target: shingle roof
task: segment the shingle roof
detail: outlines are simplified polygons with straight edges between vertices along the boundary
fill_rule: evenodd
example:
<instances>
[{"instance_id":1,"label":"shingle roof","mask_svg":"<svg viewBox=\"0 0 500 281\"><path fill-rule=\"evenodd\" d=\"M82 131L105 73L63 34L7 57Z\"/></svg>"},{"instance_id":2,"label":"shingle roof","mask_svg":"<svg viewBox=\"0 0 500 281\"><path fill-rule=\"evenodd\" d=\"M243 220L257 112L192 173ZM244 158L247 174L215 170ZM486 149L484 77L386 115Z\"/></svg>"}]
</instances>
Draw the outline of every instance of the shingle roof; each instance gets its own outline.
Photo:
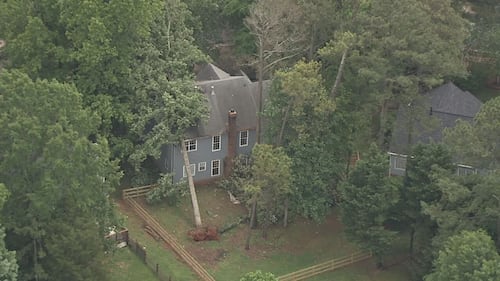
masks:
<instances>
[{"instance_id":1,"label":"shingle roof","mask_svg":"<svg viewBox=\"0 0 500 281\"><path fill-rule=\"evenodd\" d=\"M221 69L214 65L210 63L209 63L205 65L201 69L196 76L196 81L201 81L218 80L228 78L230 77L230 75Z\"/></svg>"},{"instance_id":2,"label":"shingle roof","mask_svg":"<svg viewBox=\"0 0 500 281\"><path fill-rule=\"evenodd\" d=\"M228 118L228 112L232 109L237 112L236 126L238 130L255 129L257 121L258 99L258 89L257 82L253 82L246 76L229 76L210 80L197 81L196 85L201 92L207 97L209 109L209 116L208 120L203 121L196 127L188 129L187 134L190 137L210 136L222 134L226 129ZM267 81L264 85L264 92L267 92L268 84Z\"/></svg>"},{"instance_id":3,"label":"shingle roof","mask_svg":"<svg viewBox=\"0 0 500 281\"><path fill-rule=\"evenodd\" d=\"M423 101L414 107L419 111L416 115L425 120L415 122L413 125L412 139L411 144L422 143L439 142L442 140L444 128L454 127L457 120L472 121L474 117L480 109L483 103L469 92L462 90L450 82L432 90L423 97ZM408 131L409 133L408 108L405 106L400 106L398 112L397 117L393 131L390 147L391 152L406 154L408 153Z\"/></svg>"}]
</instances>

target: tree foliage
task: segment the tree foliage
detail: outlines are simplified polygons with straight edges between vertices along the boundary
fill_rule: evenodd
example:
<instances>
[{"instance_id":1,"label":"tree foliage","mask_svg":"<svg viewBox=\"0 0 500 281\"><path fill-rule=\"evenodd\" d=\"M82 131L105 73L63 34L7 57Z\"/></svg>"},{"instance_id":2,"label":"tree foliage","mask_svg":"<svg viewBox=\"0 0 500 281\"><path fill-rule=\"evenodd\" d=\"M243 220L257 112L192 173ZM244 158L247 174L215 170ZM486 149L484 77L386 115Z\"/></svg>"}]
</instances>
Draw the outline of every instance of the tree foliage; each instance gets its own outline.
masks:
<instances>
[{"instance_id":1,"label":"tree foliage","mask_svg":"<svg viewBox=\"0 0 500 281\"><path fill-rule=\"evenodd\" d=\"M17 251L21 271L20 280L30 280L35 277L40 280L53 279L55 267L59 271L61 267L48 265L51 263L72 262L79 265L83 277L75 280L84 280L92 270L98 271L102 265L99 261L100 255L96 252L91 255L81 255L89 258L85 265L80 263L75 252L60 250L64 257L59 257L56 249L63 246L57 243L64 240L54 240L54 244L48 243L50 235L55 235L54 231L73 229L93 225L90 229L71 237L76 239L85 233L87 239L98 245L88 245L89 249L103 248L101 243L105 227L115 224L111 203L108 197L110 193L116 186L121 175L117 171L117 163L110 161L110 155L106 141L98 136L97 129L99 122L98 117L82 107L82 97L73 86L52 81L42 80L33 81L24 74L17 71L3 71L0 75L0 126L2 130L0 142L4 152L0 161L0 176L8 188L11 195L6 202L3 212L3 218L7 232L7 245ZM66 217L66 212L75 216L70 218ZM51 228L52 223L59 225Z\"/></svg>"},{"instance_id":2,"label":"tree foliage","mask_svg":"<svg viewBox=\"0 0 500 281\"><path fill-rule=\"evenodd\" d=\"M277 281L278 279L271 273L263 272L259 270L258 270L254 272L250 272L244 275L240 280L241 281Z\"/></svg>"},{"instance_id":3,"label":"tree foliage","mask_svg":"<svg viewBox=\"0 0 500 281\"><path fill-rule=\"evenodd\" d=\"M344 224L347 237L364 249L372 251L378 263L382 264L382 256L386 254L397 232L386 229L385 224L390 218L391 211L396 205L399 199L399 190L397 185L393 178L387 177L387 168L389 164L387 156L379 152L379 149L373 143L368 153L363 159L357 162L356 166L346 181L341 184L339 188L341 217Z\"/></svg>"},{"instance_id":4,"label":"tree foliage","mask_svg":"<svg viewBox=\"0 0 500 281\"><path fill-rule=\"evenodd\" d=\"M500 96L490 100L483 105L481 109L475 117L472 123L459 120L455 127L445 129L444 134L444 140L450 147L460 160L469 165L479 168L492 170L500 168Z\"/></svg>"},{"instance_id":5,"label":"tree foliage","mask_svg":"<svg viewBox=\"0 0 500 281\"><path fill-rule=\"evenodd\" d=\"M109 141L114 156L120 158L124 164L129 160L137 166L148 156L158 156L160 142L177 141L184 128L192 125L204 115L203 97L194 89L191 72L194 63L206 60L205 56L194 46L193 31L189 24L190 14L185 4L179 0L126 1L57 1L53 0L35 1L9 1L0 2L0 21L9 23L0 27L0 36L8 42L5 51L6 64L8 68L22 69L33 78L53 78L63 82L72 82L83 95L85 104L100 115L102 121L99 131Z\"/></svg>"},{"instance_id":6,"label":"tree foliage","mask_svg":"<svg viewBox=\"0 0 500 281\"><path fill-rule=\"evenodd\" d=\"M0 240L0 279L7 281L16 281L18 273L18 265L16 261L16 255L15 251L10 251L6 248L4 238L5 240L5 231L2 224L0 224ZM9 195L9 193L7 189L4 184L0 183L0 208L1 210ZM0 218L0 223L3 221Z\"/></svg>"},{"instance_id":7,"label":"tree foliage","mask_svg":"<svg viewBox=\"0 0 500 281\"><path fill-rule=\"evenodd\" d=\"M281 203L285 201L285 197L291 192L290 188L292 180L291 169L291 160L280 147L276 148L270 145L264 144L259 144L253 147L251 159L252 159L251 172L252 175L249 181L245 184L244 189L250 199L252 204L258 204L259 222L264 226L264 232L270 224L277 221L283 212L279 208Z\"/></svg>"},{"instance_id":8,"label":"tree foliage","mask_svg":"<svg viewBox=\"0 0 500 281\"><path fill-rule=\"evenodd\" d=\"M500 185L498 175L494 173L486 175L472 175L462 176L452 175L448 173L437 173L432 177L435 177L437 185L442 194L440 200L430 204L422 203L424 213L430 216L433 221L435 221L438 227L438 232L437 236L433 238L433 245L440 246L449 237L464 230L474 231L479 229L483 229L496 238L498 246L500 246Z\"/></svg>"},{"instance_id":9,"label":"tree foliage","mask_svg":"<svg viewBox=\"0 0 500 281\"><path fill-rule=\"evenodd\" d=\"M324 87L322 78L319 73L320 63L299 61L293 68L277 72L273 84L265 111L265 116L269 121L266 125L268 139L272 142L283 146L288 156L292 159L293 187L296 191L292 193L293 208L301 215L320 221L327 213L333 203L333 184L342 177L350 151L348 131L349 126L345 122L344 116L335 112L335 104L329 97Z\"/></svg>"},{"instance_id":10,"label":"tree foliage","mask_svg":"<svg viewBox=\"0 0 500 281\"><path fill-rule=\"evenodd\" d=\"M375 0L373 1L354 1L346 6L343 30L338 30L336 37L319 52L325 65L325 74L332 86L340 69L339 64L344 58L345 64L338 96L347 90L357 102L351 111L362 111L365 116L371 116L372 122L363 129L373 129L371 138L383 145L384 135L391 126L391 120L387 112L390 104L397 103L406 104L419 95L442 83L445 78L466 75L465 66L462 61L465 41L467 37L467 23L451 5L449 0L444 1L426 0L407 0L394 2L389 0ZM345 50L349 50L347 57L344 57Z\"/></svg>"},{"instance_id":11,"label":"tree foliage","mask_svg":"<svg viewBox=\"0 0 500 281\"><path fill-rule=\"evenodd\" d=\"M433 257L433 249L431 245L432 240L437 231L435 223L428 215L422 212L422 203L431 204L440 200L442 192L436 183L436 179L432 177L433 171L439 170L444 172L451 173L455 171L455 167L452 163L452 158L450 153L443 144L418 144L413 147L407 163L405 176L401 194L401 199L398 208L399 219L410 231L410 236L409 251L413 261L412 265L415 275L421 276L429 271Z\"/></svg>"},{"instance_id":12,"label":"tree foliage","mask_svg":"<svg viewBox=\"0 0 500 281\"><path fill-rule=\"evenodd\" d=\"M491 239L484 231L464 231L459 234L451 237L447 240L434 263L434 268L433 272L425 277L424 281L483 281L498 280L500 277L500 257L497 252Z\"/></svg>"}]
</instances>

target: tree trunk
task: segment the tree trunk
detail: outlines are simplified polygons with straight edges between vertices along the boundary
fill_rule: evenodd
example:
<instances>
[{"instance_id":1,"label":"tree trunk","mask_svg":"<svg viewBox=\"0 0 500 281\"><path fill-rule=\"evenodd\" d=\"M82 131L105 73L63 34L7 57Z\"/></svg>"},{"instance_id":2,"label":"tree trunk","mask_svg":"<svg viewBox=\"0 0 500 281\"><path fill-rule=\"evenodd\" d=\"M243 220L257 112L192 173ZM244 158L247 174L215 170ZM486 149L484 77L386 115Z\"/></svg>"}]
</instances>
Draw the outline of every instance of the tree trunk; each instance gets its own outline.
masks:
<instances>
[{"instance_id":1,"label":"tree trunk","mask_svg":"<svg viewBox=\"0 0 500 281\"><path fill-rule=\"evenodd\" d=\"M335 100L336 96L337 88L339 87L340 81L342 77L345 64L345 60L348 52L348 48L346 48L342 55L341 61L339 66L335 82L331 90L331 92L330 94L332 99Z\"/></svg>"},{"instance_id":2,"label":"tree trunk","mask_svg":"<svg viewBox=\"0 0 500 281\"><path fill-rule=\"evenodd\" d=\"M500 217L498 218L497 219L496 225L497 229L497 238L496 236L497 240L496 238L497 242L496 240L497 244L497 248L500 248Z\"/></svg>"},{"instance_id":3,"label":"tree trunk","mask_svg":"<svg viewBox=\"0 0 500 281\"><path fill-rule=\"evenodd\" d=\"M315 27L313 23L311 26L311 35L309 44L308 57L308 61L312 61L314 56L315 51L314 53L315 34Z\"/></svg>"},{"instance_id":4,"label":"tree trunk","mask_svg":"<svg viewBox=\"0 0 500 281\"><path fill-rule=\"evenodd\" d=\"M386 131L385 130L386 126L387 106L387 101L384 101L381 106L381 108L379 114L379 126L378 139L379 147L383 148L384 150L389 148L384 146L385 142L385 135Z\"/></svg>"},{"instance_id":5,"label":"tree trunk","mask_svg":"<svg viewBox=\"0 0 500 281\"><path fill-rule=\"evenodd\" d=\"M34 252L33 259L34 273L35 281L37 281L39 280L38 271L38 259L37 254L38 256L37 247L37 243L35 237L33 240Z\"/></svg>"},{"instance_id":6,"label":"tree trunk","mask_svg":"<svg viewBox=\"0 0 500 281\"><path fill-rule=\"evenodd\" d=\"M192 203L195 222L196 227L198 228L202 226L201 216L200 214L198 202L195 188L190 168L189 169L190 166L188 154L186 150L184 141L182 141L181 144L181 150L183 155L185 168L188 181L191 198Z\"/></svg>"},{"instance_id":7,"label":"tree trunk","mask_svg":"<svg viewBox=\"0 0 500 281\"><path fill-rule=\"evenodd\" d=\"M262 108L263 84L263 80L264 64L263 43L261 38L259 41L259 46L258 79L258 93L259 97L258 104L257 118L256 139L256 143L259 144L261 143L262 127L262 122L261 118Z\"/></svg>"},{"instance_id":8,"label":"tree trunk","mask_svg":"<svg viewBox=\"0 0 500 281\"><path fill-rule=\"evenodd\" d=\"M289 204L288 196L285 200L284 209L284 216L283 227L287 228L288 216L288 202Z\"/></svg>"},{"instance_id":9,"label":"tree trunk","mask_svg":"<svg viewBox=\"0 0 500 281\"><path fill-rule=\"evenodd\" d=\"M252 207L250 220L248 229L246 242L245 247L246 251L250 249L250 243L252 230L253 226L255 223L255 218L257 201L256 198L254 198L252 203Z\"/></svg>"},{"instance_id":10,"label":"tree trunk","mask_svg":"<svg viewBox=\"0 0 500 281\"><path fill-rule=\"evenodd\" d=\"M415 232L415 228L413 227L411 228L410 237L409 252L410 258L412 261L413 257L413 248Z\"/></svg>"},{"instance_id":11,"label":"tree trunk","mask_svg":"<svg viewBox=\"0 0 500 281\"><path fill-rule=\"evenodd\" d=\"M290 103L287 108L285 112L285 115L282 120L282 123L278 137L277 143L276 146L280 146L282 142L283 137L286 123L288 118L289 112L292 104Z\"/></svg>"}]
</instances>

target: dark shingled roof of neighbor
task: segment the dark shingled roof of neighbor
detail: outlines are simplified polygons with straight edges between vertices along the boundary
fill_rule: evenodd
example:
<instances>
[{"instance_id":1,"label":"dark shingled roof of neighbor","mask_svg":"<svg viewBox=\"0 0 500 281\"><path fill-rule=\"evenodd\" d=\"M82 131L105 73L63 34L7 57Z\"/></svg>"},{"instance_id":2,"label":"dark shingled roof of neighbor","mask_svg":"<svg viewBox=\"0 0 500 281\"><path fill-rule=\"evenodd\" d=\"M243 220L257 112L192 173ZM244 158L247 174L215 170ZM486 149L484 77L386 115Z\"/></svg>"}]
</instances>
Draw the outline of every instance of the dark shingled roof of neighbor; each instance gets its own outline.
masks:
<instances>
[{"instance_id":1,"label":"dark shingled roof of neighbor","mask_svg":"<svg viewBox=\"0 0 500 281\"><path fill-rule=\"evenodd\" d=\"M471 122L482 106L482 102L469 92L462 90L450 82L432 90L428 93L424 95L423 103L419 105L418 110L423 111L420 116L427 119L425 122L417 122L413 125L412 144L420 143L441 142L444 129L454 127L458 119ZM404 106L400 106L398 112L397 117L393 131L390 147L390 151L395 153L408 154L408 129L407 108Z\"/></svg>"}]
</instances>

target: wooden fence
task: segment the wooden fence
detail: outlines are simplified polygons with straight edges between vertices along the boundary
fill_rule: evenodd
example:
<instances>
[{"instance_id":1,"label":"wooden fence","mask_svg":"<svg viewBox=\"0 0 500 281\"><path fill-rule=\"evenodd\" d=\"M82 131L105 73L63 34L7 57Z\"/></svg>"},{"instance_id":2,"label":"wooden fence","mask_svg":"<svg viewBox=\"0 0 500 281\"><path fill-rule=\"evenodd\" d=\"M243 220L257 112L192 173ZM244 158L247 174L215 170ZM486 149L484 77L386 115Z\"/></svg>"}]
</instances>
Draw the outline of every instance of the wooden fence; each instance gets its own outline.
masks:
<instances>
[{"instance_id":1,"label":"wooden fence","mask_svg":"<svg viewBox=\"0 0 500 281\"><path fill-rule=\"evenodd\" d=\"M122 198L124 199L131 198L135 198L139 197L144 196L150 191L158 186L157 184L154 184L150 185L139 187L123 189L122 192Z\"/></svg>"},{"instance_id":2,"label":"wooden fence","mask_svg":"<svg viewBox=\"0 0 500 281\"><path fill-rule=\"evenodd\" d=\"M363 252L359 251L361 252L356 252L348 256L343 257L335 259L319 264L309 267L278 277L278 281L297 281L306 279L322 273L345 267L354 263L371 258L372 254L368 252Z\"/></svg>"},{"instance_id":3,"label":"wooden fence","mask_svg":"<svg viewBox=\"0 0 500 281\"><path fill-rule=\"evenodd\" d=\"M185 261L200 278L204 281L216 281L201 265L198 261L183 248L183 246L178 243L175 238L166 231L145 209L131 197L125 197L126 202L130 205L138 216L157 234L158 234L159 238L169 245L180 258Z\"/></svg>"}]
</instances>

